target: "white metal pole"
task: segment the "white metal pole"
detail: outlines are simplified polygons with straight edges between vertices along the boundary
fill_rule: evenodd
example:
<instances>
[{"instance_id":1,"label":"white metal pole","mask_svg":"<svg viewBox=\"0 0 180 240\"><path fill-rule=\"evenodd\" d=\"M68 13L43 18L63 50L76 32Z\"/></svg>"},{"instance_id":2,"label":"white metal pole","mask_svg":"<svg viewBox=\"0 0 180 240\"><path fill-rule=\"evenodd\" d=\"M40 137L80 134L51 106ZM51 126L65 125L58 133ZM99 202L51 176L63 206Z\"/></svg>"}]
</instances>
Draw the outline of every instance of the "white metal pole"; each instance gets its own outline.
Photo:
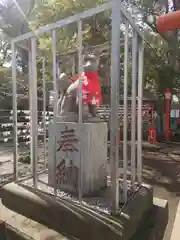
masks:
<instances>
[{"instance_id":1,"label":"white metal pole","mask_svg":"<svg viewBox=\"0 0 180 240\"><path fill-rule=\"evenodd\" d=\"M54 114L53 125L53 134L54 132L53 146L54 152L53 150L54 156L53 155L54 164L54 191L55 197L57 194L57 188L56 171L56 126L57 108L57 98L58 100L57 93L57 66L56 61L57 63L56 56L56 30L53 30L52 35L52 45L53 63L53 90L54 94L53 109Z\"/></svg>"},{"instance_id":2,"label":"white metal pole","mask_svg":"<svg viewBox=\"0 0 180 240\"><path fill-rule=\"evenodd\" d=\"M47 149L46 138L46 80L45 76L46 72L46 61L45 57L43 57L42 62L42 73L43 89L43 120L44 136L44 167L46 170L47 164L47 160L46 153Z\"/></svg>"},{"instance_id":3,"label":"white metal pole","mask_svg":"<svg viewBox=\"0 0 180 240\"><path fill-rule=\"evenodd\" d=\"M12 87L13 105L13 158L14 178L16 182L18 179L18 144L17 127L18 127L17 122L17 91L16 74L16 48L14 43L12 43Z\"/></svg>"},{"instance_id":4,"label":"white metal pole","mask_svg":"<svg viewBox=\"0 0 180 240\"><path fill-rule=\"evenodd\" d=\"M112 201L112 212L114 213L118 212L119 208L119 177L118 173L119 163L119 157L118 134L118 127L119 123L118 119L119 97L119 92L120 70L120 35L121 13L121 1L117 0L113 0L112 13L112 26L111 59L111 110L110 133L110 153L111 175L111 179Z\"/></svg>"},{"instance_id":5,"label":"white metal pole","mask_svg":"<svg viewBox=\"0 0 180 240\"><path fill-rule=\"evenodd\" d=\"M57 75L60 76L60 61L58 59L56 66L57 64Z\"/></svg>"},{"instance_id":6,"label":"white metal pole","mask_svg":"<svg viewBox=\"0 0 180 240\"><path fill-rule=\"evenodd\" d=\"M139 51L138 72L138 133L137 138L138 142L137 149L137 176L138 184L141 184L142 182L142 110L143 92L143 77L144 59L144 41L141 39L139 39Z\"/></svg>"},{"instance_id":7,"label":"white metal pole","mask_svg":"<svg viewBox=\"0 0 180 240\"><path fill-rule=\"evenodd\" d=\"M76 66L75 55L72 57L72 75L74 76L76 71L74 70L76 70Z\"/></svg>"},{"instance_id":8,"label":"white metal pole","mask_svg":"<svg viewBox=\"0 0 180 240\"><path fill-rule=\"evenodd\" d=\"M37 115L37 72L36 53L36 38L34 37L32 38L31 38L32 64L32 68L31 70L32 74L32 78L30 82L30 86L31 90L30 89L31 97L31 111L32 109L31 116L31 133L32 155L33 174L33 184L36 189L37 187L37 182L38 180L37 171L38 151L37 147L38 139L38 134Z\"/></svg>"},{"instance_id":9,"label":"white metal pole","mask_svg":"<svg viewBox=\"0 0 180 240\"><path fill-rule=\"evenodd\" d=\"M128 35L129 33L128 28L129 30L129 25L127 20L126 19L125 26L125 33L124 52L124 114L123 133L123 186L124 200L126 203L127 199L127 180L128 162L128 154L127 156L128 148L128 141L127 137L128 123L128 51L129 53L128 44L129 37Z\"/></svg>"},{"instance_id":10,"label":"white metal pole","mask_svg":"<svg viewBox=\"0 0 180 240\"><path fill-rule=\"evenodd\" d=\"M33 81L32 76L32 53L30 50L28 53L28 64L29 80L29 102L30 118L30 152L31 166L33 170L33 151L32 136L32 115L33 117L32 112L32 79Z\"/></svg>"},{"instance_id":11,"label":"white metal pole","mask_svg":"<svg viewBox=\"0 0 180 240\"><path fill-rule=\"evenodd\" d=\"M131 121L131 179L132 189L135 190L136 172L136 96L137 78L137 47L138 39L136 31L134 29L133 33L132 46L132 107L131 112L132 110Z\"/></svg>"},{"instance_id":12,"label":"white metal pole","mask_svg":"<svg viewBox=\"0 0 180 240\"><path fill-rule=\"evenodd\" d=\"M82 51L83 45L82 47L83 37L82 27L82 23L81 19L78 23L78 52L79 74L79 80L78 97L78 119L80 134L80 161L78 179L78 193L80 203L82 200L82 175L83 173L82 164L83 166L82 161L83 161L82 156L82 127L83 119L82 121L83 115L83 110L82 93L82 80L83 66L82 55Z\"/></svg>"}]
</instances>

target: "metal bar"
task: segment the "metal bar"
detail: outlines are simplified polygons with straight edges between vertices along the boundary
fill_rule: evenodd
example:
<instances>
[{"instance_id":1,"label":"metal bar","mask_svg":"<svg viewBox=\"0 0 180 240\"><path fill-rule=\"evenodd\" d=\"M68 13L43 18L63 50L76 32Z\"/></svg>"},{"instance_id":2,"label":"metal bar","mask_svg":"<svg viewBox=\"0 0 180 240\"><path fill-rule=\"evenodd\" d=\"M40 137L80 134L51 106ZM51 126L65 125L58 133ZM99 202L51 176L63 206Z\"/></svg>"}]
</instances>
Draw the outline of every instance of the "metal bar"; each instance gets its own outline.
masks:
<instances>
[{"instance_id":1,"label":"metal bar","mask_svg":"<svg viewBox=\"0 0 180 240\"><path fill-rule=\"evenodd\" d=\"M60 64L61 64L59 60L58 61L56 56L57 64L57 73L58 77L59 77L61 73L60 68Z\"/></svg>"},{"instance_id":2,"label":"metal bar","mask_svg":"<svg viewBox=\"0 0 180 240\"><path fill-rule=\"evenodd\" d=\"M33 177L31 173L27 174L25 177L21 177L18 181L18 182L21 186L21 183L23 186L23 181L30 179L32 179L32 177ZM45 170L39 170L37 173L38 177L39 176L42 174L47 173L47 171Z\"/></svg>"},{"instance_id":3,"label":"metal bar","mask_svg":"<svg viewBox=\"0 0 180 240\"><path fill-rule=\"evenodd\" d=\"M31 137L32 151L32 155L33 173L33 184L36 189L37 187L37 182L38 178L37 173L37 163L38 159L37 148L38 138L37 115L37 72L36 53L36 38L32 38L31 41L32 59L32 70L31 68L32 74L32 78L30 82L31 92L30 90L31 96L31 100L30 98L31 104L31 108L32 112L31 119L31 131L32 135Z\"/></svg>"},{"instance_id":4,"label":"metal bar","mask_svg":"<svg viewBox=\"0 0 180 240\"><path fill-rule=\"evenodd\" d=\"M32 54L30 50L28 53L28 63L29 79L29 106L30 112L29 110L30 122L30 152L31 166L32 170L33 168L33 160L32 162L33 156L33 142L31 141L32 131L32 116L33 118L32 111L32 85L31 87L32 81Z\"/></svg>"},{"instance_id":5,"label":"metal bar","mask_svg":"<svg viewBox=\"0 0 180 240\"><path fill-rule=\"evenodd\" d=\"M54 191L55 197L57 194L57 189L56 172L56 126L57 108L57 98L58 100L57 93L57 72L56 49L56 30L53 30L52 35L52 42L53 66L52 65L53 69L53 90L54 94L53 109L54 113L53 124L54 141L53 142L54 148L53 146L54 152L53 150L54 154L53 158L54 162Z\"/></svg>"},{"instance_id":6,"label":"metal bar","mask_svg":"<svg viewBox=\"0 0 180 240\"><path fill-rule=\"evenodd\" d=\"M16 47L22 49L29 51L30 51L30 47L27 46L27 44L26 46L24 42L22 42L24 43L20 42L16 44ZM14 39L6 34L4 31L3 34L5 37L5 41L6 39L9 43L10 42L14 41ZM43 56L44 52L44 51L39 50L41 49L37 49L37 52L38 56Z\"/></svg>"},{"instance_id":7,"label":"metal bar","mask_svg":"<svg viewBox=\"0 0 180 240\"><path fill-rule=\"evenodd\" d=\"M83 71L82 51L83 45L82 47L83 38L82 27L82 23L81 19L78 23L78 58L79 70L78 68L79 74L79 80L78 97L78 119L80 134L80 160L79 173L78 178L79 176L78 183L78 192L79 200L81 203L82 199L82 176L83 172L82 165L82 135L83 111L82 91L82 78L81 78Z\"/></svg>"},{"instance_id":8,"label":"metal bar","mask_svg":"<svg viewBox=\"0 0 180 240\"><path fill-rule=\"evenodd\" d=\"M138 129L137 138L138 142L137 147L137 179L139 184L143 183L142 182L142 109L143 91L143 77L144 59L144 42L141 38L139 41L139 49L138 70L138 121Z\"/></svg>"},{"instance_id":9,"label":"metal bar","mask_svg":"<svg viewBox=\"0 0 180 240\"><path fill-rule=\"evenodd\" d=\"M18 144L17 127L17 91L16 74L16 48L14 43L12 43L12 86L13 104L13 139L14 143L13 150L13 160L14 176L16 182L18 179Z\"/></svg>"},{"instance_id":10,"label":"metal bar","mask_svg":"<svg viewBox=\"0 0 180 240\"><path fill-rule=\"evenodd\" d=\"M123 134L123 173L123 190L124 200L126 203L127 199L127 180L128 162L128 157L127 153L128 149L128 141L127 137L128 123L128 52L129 48L128 43L129 38L128 34L129 34L128 28L129 30L129 25L127 21L125 23L125 31L124 50L124 115Z\"/></svg>"},{"instance_id":11,"label":"metal bar","mask_svg":"<svg viewBox=\"0 0 180 240\"><path fill-rule=\"evenodd\" d=\"M132 46L132 106L131 125L131 177L132 189L135 190L136 172L136 96L137 78L137 58L138 44L137 46L138 41L138 37L136 32L134 29L133 33Z\"/></svg>"},{"instance_id":12,"label":"metal bar","mask_svg":"<svg viewBox=\"0 0 180 240\"><path fill-rule=\"evenodd\" d=\"M57 102L58 98L57 89L57 67L56 52L56 30L53 30L52 35L52 46L53 62L53 85L54 99L54 103L53 107L54 111L54 115L57 116Z\"/></svg>"},{"instance_id":13,"label":"metal bar","mask_svg":"<svg viewBox=\"0 0 180 240\"><path fill-rule=\"evenodd\" d=\"M111 179L112 201L112 211L113 213L117 213L119 209L119 178L118 174L119 162L118 129L118 118L119 96L119 92L120 70L120 27L119 27L121 23L121 2L118 0L114 0L113 2L112 13L112 26L111 59L111 110L110 133L110 153L111 175Z\"/></svg>"},{"instance_id":14,"label":"metal bar","mask_svg":"<svg viewBox=\"0 0 180 240\"><path fill-rule=\"evenodd\" d=\"M72 75L74 76L76 72L76 65L75 56L72 56Z\"/></svg>"},{"instance_id":15,"label":"metal bar","mask_svg":"<svg viewBox=\"0 0 180 240\"><path fill-rule=\"evenodd\" d=\"M31 48L27 46L23 43L21 42L17 42L17 46L19 49L23 49L27 51L31 51ZM47 51L45 50L43 51L37 48L37 55L40 56L44 56L44 53L45 55ZM30 40L31 39L27 39L26 41Z\"/></svg>"},{"instance_id":16,"label":"metal bar","mask_svg":"<svg viewBox=\"0 0 180 240\"><path fill-rule=\"evenodd\" d=\"M46 153L47 149L46 138L46 80L45 76L46 72L46 67L45 63L46 65L45 61L46 61L45 57L43 57L42 62L42 73L43 89L43 120L44 136L44 167L46 170L47 164L47 160Z\"/></svg>"},{"instance_id":17,"label":"metal bar","mask_svg":"<svg viewBox=\"0 0 180 240\"><path fill-rule=\"evenodd\" d=\"M113 0L109 2L105 3L98 6L94 8L92 8L81 13L76 14L72 16L65 18L55 23L49 24L43 27L40 27L40 28L33 32L32 31L24 34L13 39L12 41L16 42L20 41L33 37L33 36L37 36L46 32L51 31L57 28L61 28L72 23L77 22L85 18L91 17L91 16L102 12L111 8Z\"/></svg>"},{"instance_id":18,"label":"metal bar","mask_svg":"<svg viewBox=\"0 0 180 240\"><path fill-rule=\"evenodd\" d=\"M122 3L121 5L121 10L122 14L127 20L132 27L138 34L141 38L145 40L145 36L138 26L135 22L133 18L131 16L129 12L128 14L128 12L124 7Z\"/></svg>"},{"instance_id":19,"label":"metal bar","mask_svg":"<svg viewBox=\"0 0 180 240\"><path fill-rule=\"evenodd\" d=\"M83 40L82 31L82 21L79 21L78 24L78 54L79 62L78 60L79 64L79 76L81 76L83 72L83 68L82 55L82 38ZM78 121L79 119L79 123L82 123L82 113L83 109L81 108L83 108L82 97L82 80L80 77L79 86L79 90L78 92L79 98L78 97L79 101L78 100L79 107L79 112L78 110L79 115L77 116L79 116Z\"/></svg>"}]
</instances>

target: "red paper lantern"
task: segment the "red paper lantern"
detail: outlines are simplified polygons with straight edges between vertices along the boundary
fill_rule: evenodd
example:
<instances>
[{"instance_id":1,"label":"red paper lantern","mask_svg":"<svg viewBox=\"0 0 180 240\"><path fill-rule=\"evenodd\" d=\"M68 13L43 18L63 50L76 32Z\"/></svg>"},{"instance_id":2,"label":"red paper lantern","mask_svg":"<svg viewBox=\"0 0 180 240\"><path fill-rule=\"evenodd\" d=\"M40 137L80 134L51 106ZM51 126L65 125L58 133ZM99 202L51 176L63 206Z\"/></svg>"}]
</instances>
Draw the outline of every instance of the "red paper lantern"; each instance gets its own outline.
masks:
<instances>
[{"instance_id":1,"label":"red paper lantern","mask_svg":"<svg viewBox=\"0 0 180 240\"><path fill-rule=\"evenodd\" d=\"M158 17L156 21L156 25L158 32L163 33L163 32L174 31L180 28L180 9L179 11L171 12L162 16Z\"/></svg>"}]
</instances>

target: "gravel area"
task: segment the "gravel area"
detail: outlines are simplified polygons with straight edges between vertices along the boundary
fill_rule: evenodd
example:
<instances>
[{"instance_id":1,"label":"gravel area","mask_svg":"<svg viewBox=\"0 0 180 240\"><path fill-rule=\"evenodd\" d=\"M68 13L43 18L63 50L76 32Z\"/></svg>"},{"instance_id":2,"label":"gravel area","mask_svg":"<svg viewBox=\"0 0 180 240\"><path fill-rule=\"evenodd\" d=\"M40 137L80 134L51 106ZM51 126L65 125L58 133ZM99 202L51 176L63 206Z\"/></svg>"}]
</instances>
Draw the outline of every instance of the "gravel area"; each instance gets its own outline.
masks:
<instances>
[{"instance_id":1,"label":"gravel area","mask_svg":"<svg viewBox=\"0 0 180 240\"><path fill-rule=\"evenodd\" d=\"M13 148L10 146L0 146L0 186L1 186L9 182L13 181L14 177L13 170ZM19 178L22 178L32 174L32 167L30 164L26 164L22 163L19 162L18 167L18 174ZM43 149L41 148L38 149L39 154L38 169L38 171L40 171L44 169L43 153ZM20 149L20 153L21 152L27 151L27 149Z\"/></svg>"}]
</instances>

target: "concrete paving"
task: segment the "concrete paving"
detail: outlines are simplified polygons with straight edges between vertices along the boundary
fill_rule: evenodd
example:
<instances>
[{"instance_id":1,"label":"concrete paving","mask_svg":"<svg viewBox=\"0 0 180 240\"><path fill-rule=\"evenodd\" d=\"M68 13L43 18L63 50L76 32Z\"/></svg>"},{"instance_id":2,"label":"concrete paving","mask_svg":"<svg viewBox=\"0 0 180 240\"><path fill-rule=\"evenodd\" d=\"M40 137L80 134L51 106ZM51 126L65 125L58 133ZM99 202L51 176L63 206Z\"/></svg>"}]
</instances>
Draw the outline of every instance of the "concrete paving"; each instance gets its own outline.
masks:
<instances>
[{"instance_id":1,"label":"concrete paving","mask_svg":"<svg viewBox=\"0 0 180 240\"><path fill-rule=\"evenodd\" d=\"M166 146L159 152L148 151L144 152L144 161L143 172L144 180L148 183L152 185L154 190L154 196L158 198L162 198L168 200L169 210L169 220L163 240L170 240L173 226L179 201L180 193L180 156L172 157L172 153L179 150L179 145L173 145L171 146Z\"/></svg>"},{"instance_id":2,"label":"concrete paving","mask_svg":"<svg viewBox=\"0 0 180 240\"><path fill-rule=\"evenodd\" d=\"M179 201L177 209L174 223L171 236L170 240L179 240L180 238L180 201Z\"/></svg>"},{"instance_id":3,"label":"concrete paving","mask_svg":"<svg viewBox=\"0 0 180 240\"><path fill-rule=\"evenodd\" d=\"M6 226L10 228L11 226L12 231L20 231L19 234L19 235L24 237L24 239L29 239L29 238L33 240L70 240L70 239L59 233L50 229L49 229L43 225L25 217L17 213L10 210L3 205L0 200L0 222L1 220L3 224L4 222Z\"/></svg>"}]
</instances>

